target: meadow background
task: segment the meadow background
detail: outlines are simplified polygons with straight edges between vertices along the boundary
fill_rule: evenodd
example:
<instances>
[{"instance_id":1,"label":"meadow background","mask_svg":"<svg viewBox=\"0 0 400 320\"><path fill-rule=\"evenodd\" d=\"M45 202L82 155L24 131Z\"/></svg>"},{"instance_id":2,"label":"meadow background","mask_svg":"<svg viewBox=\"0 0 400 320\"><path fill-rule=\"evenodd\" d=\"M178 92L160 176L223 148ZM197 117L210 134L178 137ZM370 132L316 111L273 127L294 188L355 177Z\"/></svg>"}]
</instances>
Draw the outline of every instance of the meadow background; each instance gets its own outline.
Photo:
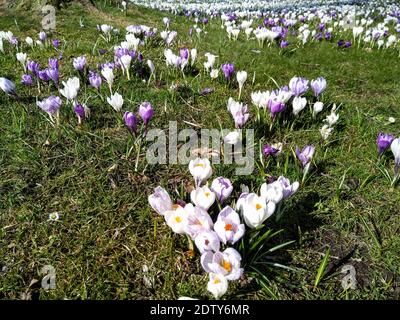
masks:
<instances>
[{"instance_id":1,"label":"meadow background","mask_svg":"<svg viewBox=\"0 0 400 320\"><path fill-rule=\"evenodd\" d=\"M241 98L251 106L250 92L275 88L273 80L283 86L295 75L311 79L322 76L328 80L326 99L339 105L340 121L328 143L321 145L318 124L312 124L304 114L296 123L296 132L283 127L274 133L273 141L282 141L288 149L312 143L318 146L313 171L307 182L290 201L282 223L277 227L271 219L270 228L283 231L266 246L294 240L293 244L268 255L269 261L291 269L262 265L262 275L248 272L244 278L231 286L226 299L398 299L400 292L400 192L398 186L392 187L377 164L376 135L382 131L399 135L400 72L399 53L393 50L369 50L353 47L348 50L337 50L337 41L306 44L283 51L275 47L258 48L256 41L229 41L219 21L211 21L200 39L188 34L193 22L184 17L133 6L123 13L115 3L99 1L94 4L71 2L57 10L57 27L50 37L62 40L61 78L73 74L72 58L91 52L88 63L93 66L106 59L97 52L104 48L112 58L112 45L101 40L95 26L106 23L123 30L129 24L143 24L162 29L162 18L168 16L179 37L173 49L197 47L199 60L209 51L219 56L217 63L234 62L236 70L246 70L249 75ZM62 124L55 130L36 105L35 97L19 84L21 70L14 57L0 54L0 75L15 81L22 98L21 104L1 93L0 102L0 299L175 299L181 296L209 298L205 288L207 277L196 258L187 253L186 239L173 234L161 218L151 210L146 197L159 185L184 196L194 183L185 165L148 166L143 153L140 158L138 172L134 171L136 157L126 156L129 134L111 107L94 98L88 101L92 114L90 120L78 128L74 114L64 111ZM150 101L156 110L151 127L166 129L170 120L178 120L179 128L189 127L184 121L196 124L196 129L233 125L225 106L228 98L237 96L237 88L194 75L179 80L185 89L173 95L167 90L174 79L165 72L157 84L149 86L136 77L118 82L118 88L135 108L142 100ZM22 39L28 35L35 37L41 29L39 12L5 7L0 13L0 30L10 30ZM234 177L232 167L220 165L214 168L216 175L229 176L237 190L242 182L255 188L265 181L266 174L280 175L281 167L257 168L252 176ZM341 285L341 268L346 264L354 265L357 273L357 289L344 291ZM56 268L56 289L47 291L40 288L41 270L45 264ZM153 60L159 73L165 68L163 47L155 45L142 50L144 58ZM29 52L29 57L46 63L48 57L57 55L51 47L43 51ZM321 281L315 286L315 279L328 248L330 252ZM59 212L60 220L52 222L48 219L50 212ZM207 86L215 91L203 97L198 93ZM386 167L392 169L393 159L388 156ZM294 179L297 173L293 168L287 175ZM395 117L396 123L389 123L388 117ZM264 133L260 128L256 135L261 138Z\"/></svg>"}]
</instances>

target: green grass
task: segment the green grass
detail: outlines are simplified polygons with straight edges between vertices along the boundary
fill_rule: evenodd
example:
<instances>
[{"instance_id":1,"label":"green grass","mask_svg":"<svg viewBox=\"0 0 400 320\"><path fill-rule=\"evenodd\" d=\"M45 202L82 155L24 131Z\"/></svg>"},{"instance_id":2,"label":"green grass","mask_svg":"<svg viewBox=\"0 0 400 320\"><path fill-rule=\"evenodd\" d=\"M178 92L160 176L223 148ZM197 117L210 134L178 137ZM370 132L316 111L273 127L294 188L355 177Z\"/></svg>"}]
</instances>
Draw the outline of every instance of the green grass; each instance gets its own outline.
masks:
<instances>
[{"instance_id":1,"label":"green grass","mask_svg":"<svg viewBox=\"0 0 400 320\"><path fill-rule=\"evenodd\" d=\"M130 137L116 113L88 89L91 117L81 128L77 127L75 116L64 103L59 128L53 128L35 104L35 98L25 100L23 105L0 93L0 282L0 298L18 299L27 294L36 299L174 299L180 296L209 297L206 291L207 277L196 258L189 257L186 238L172 234L162 218L153 213L146 200L155 186L162 185L173 194L179 190L181 198L189 199L187 192L193 183L186 166L176 165L147 166L142 153L137 173L134 169L137 155L125 156ZM261 265L259 271L247 270L245 279L231 284L226 298L271 299L395 299L399 297L400 243L399 187L392 188L377 165L376 134L381 131L399 134L400 69L397 52L359 49L337 50L335 42L313 43L286 53L274 47L263 47L259 55L251 51L259 48L255 41L230 42L218 22L211 22L199 40L187 34L192 23L182 17L171 16L171 28L178 31L178 42L172 50L185 46L198 48L198 67L201 71L204 53L211 52L219 56L217 63L234 62L236 70L246 70L249 74L241 99L251 105L250 92L275 88L273 78L282 86L296 75L312 79L322 75L329 82L323 101L340 104L340 120L327 144L320 144L319 130L323 114L318 123L309 121L309 113L304 110L292 131L277 125L271 133L267 125L255 125L257 139L285 144L280 169L271 162L251 176L235 177L231 166L214 166L214 177L225 175L232 179L238 197L241 182L256 190L269 174L301 179L290 149L312 143L317 146L314 168L307 182L287 203L287 209L279 225L272 218L266 222L270 230L284 229L267 246L295 240L290 245L271 253L271 261L291 269ZM155 106L155 116L150 127L166 129L169 121L178 119L180 128L189 127L183 120L205 128L233 128L233 122L225 107L229 96L237 98L237 88L226 86L223 81L213 83L206 75L180 77L179 83L186 83L190 93L170 94L168 90L175 78L166 71L162 48L155 45L143 48L144 58L154 60L158 76L164 72L159 86L148 86L135 76L130 82L118 78L117 91L131 101L127 103L134 112L141 101L148 100ZM108 23L121 28L120 42L128 24L144 24L161 28L163 13L141 8L132 8L125 14L109 6L89 11L74 4L57 12L57 29L51 37L64 40L61 79L73 74L72 57L86 54L93 69L98 62L112 59L112 50L104 58L97 53L98 48L111 49L112 45L98 39L96 24ZM40 29L40 17L8 11L0 17L0 30L11 30L22 40L28 35L35 38ZM19 83L22 72L13 54L0 55L0 74ZM341 267L351 263L357 271L358 289L344 292L341 285ZM56 290L46 291L40 288L41 270L45 264L56 268ZM59 55L52 48L27 52L30 58L39 60L45 66L48 57ZM32 97L34 90L17 85L22 97ZM197 96L196 92L210 86L216 90L206 97ZM59 211L60 221L49 222L47 215ZM387 156L385 167L392 173L393 157ZM394 125L386 123L389 115L398 119ZM85 28L79 29L79 17L84 20ZM282 165L288 156L287 173ZM324 260L325 252L330 252L329 259ZM48 95L45 91L39 100Z\"/></svg>"}]
</instances>

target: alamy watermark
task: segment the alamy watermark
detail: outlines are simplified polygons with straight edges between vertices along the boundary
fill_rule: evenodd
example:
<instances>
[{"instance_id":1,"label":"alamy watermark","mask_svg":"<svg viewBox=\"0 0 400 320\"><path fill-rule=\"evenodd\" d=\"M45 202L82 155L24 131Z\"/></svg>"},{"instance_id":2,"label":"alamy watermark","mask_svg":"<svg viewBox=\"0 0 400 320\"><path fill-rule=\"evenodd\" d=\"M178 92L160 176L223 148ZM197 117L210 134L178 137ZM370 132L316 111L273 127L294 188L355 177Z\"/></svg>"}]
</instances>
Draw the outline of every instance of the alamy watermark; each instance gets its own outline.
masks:
<instances>
[{"instance_id":1,"label":"alamy watermark","mask_svg":"<svg viewBox=\"0 0 400 320\"><path fill-rule=\"evenodd\" d=\"M55 30L56 26L56 13L55 15L56 10L54 6L50 5L46 5L41 8L41 12L44 16L41 21L42 29L47 31L51 30Z\"/></svg>"},{"instance_id":2,"label":"alamy watermark","mask_svg":"<svg viewBox=\"0 0 400 320\"><path fill-rule=\"evenodd\" d=\"M225 129L202 129L197 131L190 128L184 129L177 131L177 121L169 121L168 133L160 129L153 129L148 131L146 138L147 142L153 142L149 146L146 153L146 159L149 164L180 164L187 165L193 159L200 157L209 157L212 164L235 164L235 175L250 175L254 169L254 129L248 129L238 131L240 137L233 143L223 143L222 141L231 130Z\"/></svg>"}]
</instances>

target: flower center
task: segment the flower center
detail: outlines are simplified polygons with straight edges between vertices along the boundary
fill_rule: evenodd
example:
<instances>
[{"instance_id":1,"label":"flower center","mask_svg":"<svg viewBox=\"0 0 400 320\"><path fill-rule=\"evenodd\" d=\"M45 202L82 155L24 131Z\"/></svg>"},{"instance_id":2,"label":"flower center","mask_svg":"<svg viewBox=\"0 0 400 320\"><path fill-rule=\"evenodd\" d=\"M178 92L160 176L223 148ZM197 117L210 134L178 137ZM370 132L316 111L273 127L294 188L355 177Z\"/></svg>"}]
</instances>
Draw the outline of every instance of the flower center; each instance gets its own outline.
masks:
<instances>
[{"instance_id":1,"label":"flower center","mask_svg":"<svg viewBox=\"0 0 400 320\"><path fill-rule=\"evenodd\" d=\"M229 261L223 260L222 263L222 267L228 272L230 272L232 269L231 265Z\"/></svg>"},{"instance_id":2,"label":"flower center","mask_svg":"<svg viewBox=\"0 0 400 320\"><path fill-rule=\"evenodd\" d=\"M182 222L182 218L178 216L176 218L175 216L175 221L178 223Z\"/></svg>"},{"instance_id":3,"label":"flower center","mask_svg":"<svg viewBox=\"0 0 400 320\"><path fill-rule=\"evenodd\" d=\"M199 163L200 164L197 164L193 167L204 167L204 164Z\"/></svg>"},{"instance_id":4,"label":"flower center","mask_svg":"<svg viewBox=\"0 0 400 320\"><path fill-rule=\"evenodd\" d=\"M225 225L225 230L228 231L232 231L233 229L233 228L232 224L229 224L229 223Z\"/></svg>"},{"instance_id":5,"label":"flower center","mask_svg":"<svg viewBox=\"0 0 400 320\"><path fill-rule=\"evenodd\" d=\"M258 203L257 203L255 207L256 207L257 211L258 210L262 208L262 205Z\"/></svg>"},{"instance_id":6,"label":"flower center","mask_svg":"<svg viewBox=\"0 0 400 320\"><path fill-rule=\"evenodd\" d=\"M214 279L213 283L216 284L217 284L221 282L220 279L216 278L217 279Z\"/></svg>"},{"instance_id":7,"label":"flower center","mask_svg":"<svg viewBox=\"0 0 400 320\"><path fill-rule=\"evenodd\" d=\"M210 192L205 192L205 196L208 197L210 196Z\"/></svg>"}]
</instances>

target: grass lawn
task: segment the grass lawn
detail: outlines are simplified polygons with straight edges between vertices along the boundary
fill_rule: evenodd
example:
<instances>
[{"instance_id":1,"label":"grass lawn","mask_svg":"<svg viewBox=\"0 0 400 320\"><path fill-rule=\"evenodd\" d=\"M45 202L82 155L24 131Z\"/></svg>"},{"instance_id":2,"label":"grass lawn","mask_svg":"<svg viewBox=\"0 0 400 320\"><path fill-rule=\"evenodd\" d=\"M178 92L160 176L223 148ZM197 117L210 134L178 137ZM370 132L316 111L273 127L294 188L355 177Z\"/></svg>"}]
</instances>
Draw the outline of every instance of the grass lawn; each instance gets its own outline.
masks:
<instances>
[{"instance_id":1,"label":"grass lawn","mask_svg":"<svg viewBox=\"0 0 400 320\"><path fill-rule=\"evenodd\" d=\"M251 176L234 176L234 166L215 165L213 177L228 176L235 187L235 198L239 196L241 183L255 190L271 175L301 180L297 163L292 153L296 145L315 144L316 152L310 174L297 193L286 202L286 210L279 224L270 217L265 227L281 232L264 246L264 250L284 242L293 241L290 245L268 254L269 264L260 264L258 273L248 267L242 280L231 283L225 299L398 299L400 292L400 185L392 187L381 170L385 168L393 175L394 160L390 152L377 164L376 136L380 132L400 134L399 54L393 50L366 50L355 45L347 50L338 50L336 38L331 42L312 42L302 46L293 45L284 50L274 46L260 48L256 41L230 41L219 20L211 20L200 37L188 33L194 23L183 16L175 16L144 8L130 7L125 14L114 6L98 4L96 8L72 4L57 11L56 30L48 37L61 39L60 79L64 80L77 73L72 66L72 58L85 54L92 69L99 63L113 60L113 46L123 40L125 26L143 24L163 30L162 18L167 15L171 20L171 29L179 33L172 47L174 52L183 47L198 49L197 73L176 76L167 70L163 53L165 46L153 41L140 48L145 60L150 58L156 66L157 82L148 84L133 74L130 81L118 74L114 89L125 97L125 108L135 110L142 101L149 100L156 110L150 128L168 129L168 122L178 120L178 128L214 128L234 128L233 121L226 107L229 96L237 99L237 81L228 86L224 80L213 80L203 72L204 53L211 52L218 56L217 64L233 62L236 70L246 70L249 76L244 86L241 100L248 104L253 115L256 109L251 102L251 91L276 89L275 81L282 87L295 75L311 79L321 76L327 79L328 85L323 102L338 104L339 122L328 140L322 143L319 131L327 111L315 121L305 109L296 119L292 127L281 121L270 130L268 121L258 123L254 119L246 126L255 129L257 166ZM211 298L206 289L208 278L200 265L198 252L194 258L188 251L187 239L174 233L150 207L147 198L159 184L167 189L173 197L189 201L193 180L186 165L147 165L143 149L135 172L136 154L128 152L133 142L119 115L88 86L81 85L81 93L91 110L91 117L80 127L70 106L63 102L60 126L53 128L46 114L36 106L36 89L20 85L22 70L13 53L0 54L0 76L15 81L22 102L0 93L0 299L175 299L181 296ZM20 11L0 12L0 30L12 30L22 43L27 35L36 38L41 29L40 16ZM282 142L285 150L278 160L279 166L271 159L260 165L258 143L263 142ZM56 289L46 291L40 287L42 267L52 265L56 271ZM344 265L353 265L356 271L357 289L344 291L341 282L344 276L341 270ZM59 57L53 46L43 49L25 49L29 57L45 65L49 57ZM105 23L121 29L109 44L99 37L96 25ZM317 274L329 247L329 256L320 282L314 287ZM56 89L45 88L38 99L57 93ZM177 81L182 89L172 94L169 87ZM59 212L60 220L48 221L51 212ZM207 86L215 91L204 96L198 94ZM102 94L108 96L107 86L103 84ZM396 123L388 123L388 117L395 117ZM100 55L98 49L107 49L107 54ZM82 17L84 28L78 27Z\"/></svg>"}]
</instances>

